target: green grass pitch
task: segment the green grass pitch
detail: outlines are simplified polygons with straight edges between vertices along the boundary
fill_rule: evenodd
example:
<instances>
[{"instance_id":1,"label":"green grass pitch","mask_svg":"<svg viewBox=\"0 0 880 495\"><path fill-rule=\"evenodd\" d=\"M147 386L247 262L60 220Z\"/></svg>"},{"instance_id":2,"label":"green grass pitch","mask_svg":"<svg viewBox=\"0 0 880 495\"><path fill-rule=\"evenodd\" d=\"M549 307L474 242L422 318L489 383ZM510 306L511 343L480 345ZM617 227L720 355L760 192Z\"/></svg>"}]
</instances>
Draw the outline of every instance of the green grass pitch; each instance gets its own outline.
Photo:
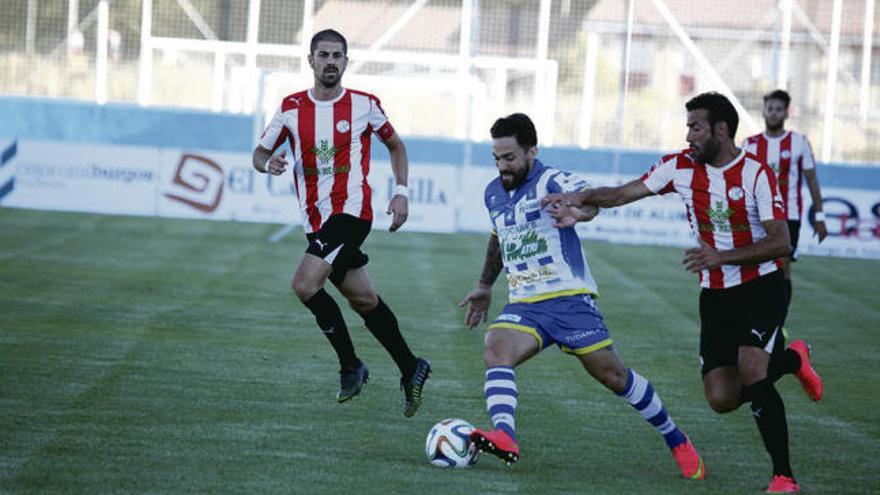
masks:
<instances>
[{"instance_id":1,"label":"green grass pitch","mask_svg":"<svg viewBox=\"0 0 880 495\"><path fill-rule=\"evenodd\" d=\"M266 240L279 226L240 223L159 219L0 209L0 492L9 493L480 493L712 494L761 492L770 479L770 464L747 407L723 416L712 413L703 397L697 361L698 327L696 279L681 268L681 249L588 243L586 249L601 292L599 303L624 362L651 380L675 419L689 434L707 462L708 478L698 483L682 479L661 438L624 402L591 380L574 359L551 348L518 369L521 462L510 468L486 456L472 469L444 470L428 465L422 452L427 431L437 420L457 416L484 427L488 420L482 395L482 331L465 330L457 303L472 288L483 263L485 236L373 232L367 243L371 271L380 293L397 313L411 346L434 365L422 408L413 419L404 419L396 367L352 311L344 309L360 356L369 364L372 378L357 399L340 405L333 400L338 386L335 357L307 311L294 299L288 282L306 244L300 230L276 244ZM793 376L778 383L787 406L794 471L806 493L880 493L880 397L878 336L880 262L806 257L794 265L794 301L788 329L812 343L816 365L826 381L826 398L818 405L808 401ZM496 315L505 299L506 289L499 280L491 315Z\"/></svg>"}]
</instances>

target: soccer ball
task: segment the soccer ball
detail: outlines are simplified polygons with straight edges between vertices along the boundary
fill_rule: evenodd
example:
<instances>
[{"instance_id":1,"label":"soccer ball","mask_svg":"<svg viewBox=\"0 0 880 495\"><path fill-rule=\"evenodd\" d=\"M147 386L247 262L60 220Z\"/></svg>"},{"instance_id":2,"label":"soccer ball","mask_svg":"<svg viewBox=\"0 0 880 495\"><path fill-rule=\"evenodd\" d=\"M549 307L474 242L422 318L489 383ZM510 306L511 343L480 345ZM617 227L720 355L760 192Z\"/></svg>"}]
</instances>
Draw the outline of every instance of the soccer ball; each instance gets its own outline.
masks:
<instances>
[{"instance_id":1,"label":"soccer ball","mask_svg":"<svg viewBox=\"0 0 880 495\"><path fill-rule=\"evenodd\" d=\"M469 434L475 428L469 423L460 419L445 419L432 427L427 436L425 450L428 461L435 466L444 467L467 467L477 463L479 452L469 438Z\"/></svg>"}]
</instances>

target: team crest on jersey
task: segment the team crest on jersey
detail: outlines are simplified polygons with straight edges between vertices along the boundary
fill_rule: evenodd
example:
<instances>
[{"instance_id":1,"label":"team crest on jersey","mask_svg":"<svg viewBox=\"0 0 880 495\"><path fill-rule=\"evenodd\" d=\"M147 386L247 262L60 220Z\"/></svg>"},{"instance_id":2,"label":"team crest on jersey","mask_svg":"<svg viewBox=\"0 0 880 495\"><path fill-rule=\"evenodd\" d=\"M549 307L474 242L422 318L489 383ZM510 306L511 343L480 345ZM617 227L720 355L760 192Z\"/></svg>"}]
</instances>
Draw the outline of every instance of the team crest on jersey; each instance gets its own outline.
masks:
<instances>
[{"instance_id":1,"label":"team crest on jersey","mask_svg":"<svg viewBox=\"0 0 880 495\"><path fill-rule=\"evenodd\" d=\"M743 198L744 194L743 189L738 186L734 186L728 190L728 196L732 201L737 201Z\"/></svg>"},{"instance_id":2,"label":"team crest on jersey","mask_svg":"<svg viewBox=\"0 0 880 495\"><path fill-rule=\"evenodd\" d=\"M350 125L348 121L343 119L338 121L335 126L337 131L341 133L345 133L349 131L350 127Z\"/></svg>"},{"instance_id":3,"label":"team crest on jersey","mask_svg":"<svg viewBox=\"0 0 880 495\"><path fill-rule=\"evenodd\" d=\"M730 230L729 220L733 213L732 209L724 206L723 202L717 201L714 210L711 206L705 210L712 223L711 230L721 232L729 232Z\"/></svg>"},{"instance_id":4,"label":"team crest on jersey","mask_svg":"<svg viewBox=\"0 0 880 495\"><path fill-rule=\"evenodd\" d=\"M783 159L789 159L791 156L791 152L788 150L782 150L780 154L780 157Z\"/></svg>"},{"instance_id":5,"label":"team crest on jersey","mask_svg":"<svg viewBox=\"0 0 880 495\"><path fill-rule=\"evenodd\" d=\"M336 154L338 150L335 146L329 146L328 140L321 140L320 147L316 146L313 146L310 151L311 151L315 154L319 161L323 164L329 163L333 158Z\"/></svg>"}]
</instances>

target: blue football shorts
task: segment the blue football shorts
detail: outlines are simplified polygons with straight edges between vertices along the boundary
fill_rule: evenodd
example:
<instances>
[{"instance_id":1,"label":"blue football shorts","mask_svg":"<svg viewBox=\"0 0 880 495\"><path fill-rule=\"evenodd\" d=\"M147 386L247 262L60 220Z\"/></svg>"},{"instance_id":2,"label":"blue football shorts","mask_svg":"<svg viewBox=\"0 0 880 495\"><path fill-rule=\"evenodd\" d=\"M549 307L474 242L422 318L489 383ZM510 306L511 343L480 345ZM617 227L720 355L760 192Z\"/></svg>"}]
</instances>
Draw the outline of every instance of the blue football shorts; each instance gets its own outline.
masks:
<instances>
[{"instance_id":1,"label":"blue football shorts","mask_svg":"<svg viewBox=\"0 0 880 495\"><path fill-rule=\"evenodd\" d=\"M535 337L541 350L555 343L562 351L572 354L583 355L612 345L612 341L602 316L591 295L573 295L535 302L507 304L502 311L489 326L489 329L501 328L519 331Z\"/></svg>"}]
</instances>

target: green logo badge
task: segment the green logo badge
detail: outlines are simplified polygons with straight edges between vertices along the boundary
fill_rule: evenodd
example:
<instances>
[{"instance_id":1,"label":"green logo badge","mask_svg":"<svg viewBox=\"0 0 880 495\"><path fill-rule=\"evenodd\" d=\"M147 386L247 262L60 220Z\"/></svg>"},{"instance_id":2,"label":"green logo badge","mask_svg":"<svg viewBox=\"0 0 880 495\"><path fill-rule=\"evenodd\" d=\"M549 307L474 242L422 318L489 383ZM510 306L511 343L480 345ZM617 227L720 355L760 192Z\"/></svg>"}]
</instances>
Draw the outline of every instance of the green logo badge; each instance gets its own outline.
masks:
<instances>
[{"instance_id":1,"label":"green logo badge","mask_svg":"<svg viewBox=\"0 0 880 495\"><path fill-rule=\"evenodd\" d=\"M327 140L321 140L320 144L320 148L316 146L313 146L310 151L311 151L315 154L319 161L323 164L329 163L339 150L334 146L330 147Z\"/></svg>"},{"instance_id":2,"label":"green logo badge","mask_svg":"<svg viewBox=\"0 0 880 495\"><path fill-rule=\"evenodd\" d=\"M719 201L716 204L715 209L709 207L706 211L714 227L713 231L726 232L730 231L729 220L733 213L732 209L728 207L726 209L723 205L723 202Z\"/></svg>"},{"instance_id":3,"label":"green logo badge","mask_svg":"<svg viewBox=\"0 0 880 495\"><path fill-rule=\"evenodd\" d=\"M530 230L517 239L515 238L505 243L505 256L507 260L512 261L521 260L545 253L549 250L545 239L539 236L535 230Z\"/></svg>"}]
</instances>

